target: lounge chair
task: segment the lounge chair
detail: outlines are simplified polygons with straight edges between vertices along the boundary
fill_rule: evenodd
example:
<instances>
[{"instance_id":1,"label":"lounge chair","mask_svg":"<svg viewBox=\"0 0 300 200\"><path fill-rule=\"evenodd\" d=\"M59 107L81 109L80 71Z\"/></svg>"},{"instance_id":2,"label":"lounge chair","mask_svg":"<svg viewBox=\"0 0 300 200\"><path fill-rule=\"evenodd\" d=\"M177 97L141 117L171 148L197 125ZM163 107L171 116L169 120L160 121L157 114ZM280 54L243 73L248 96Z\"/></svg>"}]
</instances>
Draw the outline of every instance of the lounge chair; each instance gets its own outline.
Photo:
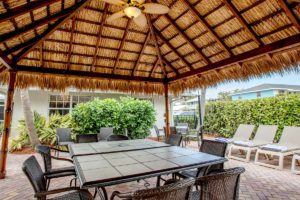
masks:
<instances>
[{"instance_id":1,"label":"lounge chair","mask_svg":"<svg viewBox=\"0 0 300 200\"><path fill-rule=\"evenodd\" d=\"M278 143L276 144L269 144L259 147L256 153L255 160L255 164L261 165L265 166L282 170L283 168L284 161L284 157L287 156L293 155L295 150L300 150L300 127L285 126L282 133L281 137ZM259 158L260 154L263 154L273 156L278 156L279 160L277 165L270 164L263 162Z\"/></svg>"},{"instance_id":2,"label":"lounge chair","mask_svg":"<svg viewBox=\"0 0 300 200\"><path fill-rule=\"evenodd\" d=\"M295 153L294 151L294 155L292 161L292 165L291 169L293 173L300 174L300 170L297 170L296 167L298 165L300 165L300 151L296 151Z\"/></svg>"},{"instance_id":3,"label":"lounge chair","mask_svg":"<svg viewBox=\"0 0 300 200\"><path fill-rule=\"evenodd\" d=\"M248 140L234 141L232 145L230 146L228 156L230 158L238 160L243 161L249 162L250 160L251 152L257 150L258 148L259 147L264 145L273 143L273 142L278 126L274 125L260 125L257 130L256 134L253 140ZM245 151L246 157L244 158L232 155L232 150L237 149L241 151Z\"/></svg>"},{"instance_id":4,"label":"lounge chair","mask_svg":"<svg viewBox=\"0 0 300 200\"><path fill-rule=\"evenodd\" d=\"M229 144L233 143L234 141L249 140L250 137L255 127L254 125L244 124L240 124L235 133L233 137L229 139L230 138L227 138L219 137L214 140L218 141L225 142Z\"/></svg>"}]
</instances>

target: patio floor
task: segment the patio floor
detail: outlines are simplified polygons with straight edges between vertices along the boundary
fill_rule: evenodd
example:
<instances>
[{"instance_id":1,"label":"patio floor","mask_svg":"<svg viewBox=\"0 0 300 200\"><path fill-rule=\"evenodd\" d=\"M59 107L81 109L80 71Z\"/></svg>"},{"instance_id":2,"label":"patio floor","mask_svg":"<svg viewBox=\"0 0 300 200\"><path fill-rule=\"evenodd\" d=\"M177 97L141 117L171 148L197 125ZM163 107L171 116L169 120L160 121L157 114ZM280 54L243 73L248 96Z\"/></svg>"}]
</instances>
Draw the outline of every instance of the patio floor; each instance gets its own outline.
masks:
<instances>
[{"instance_id":1,"label":"patio floor","mask_svg":"<svg viewBox=\"0 0 300 200\"><path fill-rule=\"evenodd\" d=\"M295 199L293 200L300 199L300 176L292 173L289 171L290 165L288 160L285 170L281 171L260 166L254 165L253 161L249 163L245 163L233 160L229 160L224 167L229 168L239 166L245 167L246 171L242 176L240 190L240 199L244 200L261 199ZM0 180L0 197L4 200L16 200L33 199L33 191L29 182L23 174L21 170L22 162L31 155L22 155L10 154L8 158L7 173L7 178L3 180ZM133 191L140 188L144 188L144 183L142 180L140 183L132 182L107 188L110 196L112 190L127 191ZM50 188L65 187L69 184L70 179L62 178L63 179L52 180ZM65 167L65 162L54 162L54 166L56 167L64 165ZM188 148L196 149L196 143L192 142ZM156 179L150 179L149 181L153 187ZM42 162L41 157L37 154L36 156L41 164Z\"/></svg>"}]
</instances>

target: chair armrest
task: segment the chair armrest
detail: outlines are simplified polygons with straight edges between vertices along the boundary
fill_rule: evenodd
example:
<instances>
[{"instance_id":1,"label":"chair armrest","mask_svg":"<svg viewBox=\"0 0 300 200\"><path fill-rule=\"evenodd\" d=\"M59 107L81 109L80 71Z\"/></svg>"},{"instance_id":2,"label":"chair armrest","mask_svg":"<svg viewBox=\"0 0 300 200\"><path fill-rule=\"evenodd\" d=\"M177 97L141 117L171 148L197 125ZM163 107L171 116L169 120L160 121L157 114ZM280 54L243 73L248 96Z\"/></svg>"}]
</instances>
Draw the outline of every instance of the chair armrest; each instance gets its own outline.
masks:
<instances>
[{"instance_id":1,"label":"chair armrest","mask_svg":"<svg viewBox=\"0 0 300 200\"><path fill-rule=\"evenodd\" d=\"M65 188L56 189L48 191L38 192L35 194L35 197L39 198L40 197L46 197L44 196L60 193L74 190L78 191L81 189L78 187L67 187Z\"/></svg>"},{"instance_id":2,"label":"chair armrest","mask_svg":"<svg viewBox=\"0 0 300 200\"><path fill-rule=\"evenodd\" d=\"M58 145L60 140L58 135L56 135L56 145Z\"/></svg>"},{"instance_id":3,"label":"chair armrest","mask_svg":"<svg viewBox=\"0 0 300 200\"><path fill-rule=\"evenodd\" d=\"M59 149L54 147L50 147L51 150L53 150L61 152L69 153L69 151Z\"/></svg>"},{"instance_id":4,"label":"chair armrest","mask_svg":"<svg viewBox=\"0 0 300 200\"><path fill-rule=\"evenodd\" d=\"M113 200L117 195L118 198L125 199L132 199L132 193L131 192L125 193L121 193L118 191L114 191L111 196L110 200Z\"/></svg>"},{"instance_id":5,"label":"chair armrest","mask_svg":"<svg viewBox=\"0 0 300 200\"><path fill-rule=\"evenodd\" d=\"M65 161L69 162L73 164L73 160L72 159L64 158L57 157L53 156L51 156L51 158L56 160Z\"/></svg>"}]
</instances>

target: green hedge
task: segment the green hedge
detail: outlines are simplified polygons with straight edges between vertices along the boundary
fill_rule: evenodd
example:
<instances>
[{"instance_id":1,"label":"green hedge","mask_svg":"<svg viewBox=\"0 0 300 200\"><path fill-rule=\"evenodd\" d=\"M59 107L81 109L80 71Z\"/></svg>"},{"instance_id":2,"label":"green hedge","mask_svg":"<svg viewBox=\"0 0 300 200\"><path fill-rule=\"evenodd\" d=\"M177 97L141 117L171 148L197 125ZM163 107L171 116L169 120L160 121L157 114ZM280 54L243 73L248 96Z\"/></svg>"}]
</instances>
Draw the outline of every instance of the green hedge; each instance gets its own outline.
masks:
<instances>
[{"instance_id":1,"label":"green hedge","mask_svg":"<svg viewBox=\"0 0 300 200\"><path fill-rule=\"evenodd\" d=\"M257 126L261 124L262 125L278 125L279 127L276 136L275 141L279 140L282 130L284 126L300 126L300 95L287 95L283 96L278 96L274 97L257 99L253 100L233 101L229 101L211 102L206 105L206 110L204 124L204 131L210 133L216 133L224 137L232 137L239 124L253 124Z\"/></svg>"},{"instance_id":2,"label":"green hedge","mask_svg":"<svg viewBox=\"0 0 300 200\"><path fill-rule=\"evenodd\" d=\"M112 99L106 99L102 100L96 99L92 101L85 103L78 104L72 111L72 123L73 131L78 134L98 133L101 127L114 127L115 132L119 134L124 134L126 128L127 129L129 138L134 139L139 139L147 137L150 133L150 130L153 126L156 120L155 115L155 110L153 105L150 101L146 100L141 100L128 97L122 97L119 101Z\"/></svg>"}]
</instances>

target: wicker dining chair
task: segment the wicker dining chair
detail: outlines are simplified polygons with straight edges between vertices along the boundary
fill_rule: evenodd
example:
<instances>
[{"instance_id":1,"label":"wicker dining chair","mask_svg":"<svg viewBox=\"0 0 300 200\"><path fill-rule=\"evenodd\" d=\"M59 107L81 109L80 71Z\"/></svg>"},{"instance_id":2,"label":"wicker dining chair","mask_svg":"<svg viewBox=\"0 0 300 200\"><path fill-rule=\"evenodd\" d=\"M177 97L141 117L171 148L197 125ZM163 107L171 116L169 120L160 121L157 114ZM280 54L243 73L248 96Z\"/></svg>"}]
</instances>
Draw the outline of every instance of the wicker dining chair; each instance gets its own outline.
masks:
<instances>
[{"instance_id":1,"label":"wicker dining chair","mask_svg":"<svg viewBox=\"0 0 300 200\"><path fill-rule=\"evenodd\" d=\"M160 129L155 125L154 124L154 129L157 137L157 141L160 141L162 138L162 142L164 140L165 136L166 135L161 135L160 133Z\"/></svg>"},{"instance_id":2,"label":"wicker dining chair","mask_svg":"<svg viewBox=\"0 0 300 200\"><path fill-rule=\"evenodd\" d=\"M87 143L98 142L98 134L79 134L81 135L76 135L76 142L79 143Z\"/></svg>"},{"instance_id":3,"label":"wicker dining chair","mask_svg":"<svg viewBox=\"0 0 300 200\"><path fill-rule=\"evenodd\" d=\"M24 161L22 168L23 171L29 180L35 192L34 197L38 199L39 200L46 200L48 195L56 195L60 193L65 193L60 196L56 196L50 199L53 200L91 200L94 198L93 197L87 190L83 190L78 187L68 187L51 190L49 191L47 190L46 181L44 174L39 164L34 156L30 156L27 160ZM70 192L71 193L66 193L66 192Z\"/></svg>"},{"instance_id":4,"label":"wicker dining chair","mask_svg":"<svg viewBox=\"0 0 300 200\"><path fill-rule=\"evenodd\" d=\"M111 127L104 127L100 128L100 133L98 135L98 141L104 140L108 140L106 139L111 135L113 135L113 128Z\"/></svg>"},{"instance_id":5,"label":"wicker dining chair","mask_svg":"<svg viewBox=\"0 0 300 200\"><path fill-rule=\"evenodd\" d=\"M56 131L56 147L58 150L60 146L68 147L69 144L73 144L74 143L71 137L71 129L69 128L57 128ZM57 151L54 153L58 156L59 156L59 152Z\"/></svg>"},{"instance_id":6,"label":"wicker dining chair","mask_svg":"<svg viewBox=\"0 0 300 200\"><path fill-rule=\"evenodd\" d=\"M173 146L180 146L183 136L178 134L172 134L168 136L165 142L165 143L169 144Z\"/></svg>"},{"instance_id":7,"label":"wicker dining chair","mask_svg":"<svg viewBox=\"0 0 300 200\"><path fill-rule=\"evenodd\" d=\"M129 140L129 138L127 136L123 135L110 135L107 139L107 141L116 141Z\"/></svg>"},{"instance_id":8,"label":"wicker dining chair","mask_svg":"<svg viewBox=\"0 0 300 200\"><path fill-rule=\"evenodd\" d=\"M116 197L117 197L121 199L132 200L187 200L191 198L192 187L195 181L194 179L190 178L189 179L185 179L180 181L173 184L165 185L160 187L148 189L139 190L134 192L125 193L121 193L117 191L114 191L110 199L112 200Z\"/></svg>"},{"instance_id":9,"label":"wicker dining chair","mask_svg":"<svg viewBox=\"0 0 300 200\"><path fill-rule=\"evenodd\" d=\"M226 150L227 146L227 143L218 141L210 140L203 140L200 147L200 152L206 153L221 157L225 157ZM222 163L220 164L218 164L203 168L201 168L194 170L189 170L180 172L175 174L175 175L180 177L183 178L192 177L194 178L202 176L208 174L213 171L216 170L220 170L224 169L224 164Z\"/></svg>"},{"instance_id":10,"label":"wicker dining chair","mask_svg":"<svg viewBox=\"0 0 300 200\"><path fill-rule=\"evenodd\" d=\"M74 166L65 167L57 168L52 168L52 159L63 161L66 161L72 163L74 162L70 159L57 157L51 155L51 150L66 152L66 151L56 149L56 148L51 147L43 145L37 145L35 149L36 149L36 152L40 154L42 157L44 163L44 167L46 183L46 189L48 190L50 183L51 180L57 178L65 177L70 176L74 176L76 179L76 174ZM76 180L74 179L72 179L70 183L70 187L72 185L72 181L74 180L76 186Z\"/></svg>"},{"instance_id":11,"label":"wicker dining chair","mask_svg":"<svg viewBox=\"0 0 300 200\"><path fill-rule=\"evenodd\" d=\"M195 185L196 185L200 186L201 190L192 192L192 200L238 200L239 198L239 191L240 175L246 170L242 167L235 167L237 168L228 169L218 173L215 173L211 175L201 177L197 179Z\"/></svg>"}]
</instances>

